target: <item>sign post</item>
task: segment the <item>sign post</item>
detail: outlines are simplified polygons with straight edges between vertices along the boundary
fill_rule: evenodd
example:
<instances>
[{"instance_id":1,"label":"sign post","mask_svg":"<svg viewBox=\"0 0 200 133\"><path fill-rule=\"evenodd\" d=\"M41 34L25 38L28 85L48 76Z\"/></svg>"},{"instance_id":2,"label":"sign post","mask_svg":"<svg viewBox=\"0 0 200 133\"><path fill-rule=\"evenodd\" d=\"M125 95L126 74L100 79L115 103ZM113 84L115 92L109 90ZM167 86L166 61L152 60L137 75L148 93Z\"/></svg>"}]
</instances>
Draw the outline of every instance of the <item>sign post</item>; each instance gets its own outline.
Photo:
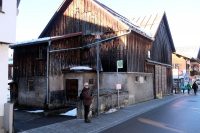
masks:
<instances>
[{"instance_id":1,"label":"sign post","mask_svg":"<svg viewBox=\"0 0 200 133\"><path fill-rule=\"evenodd\" d=\"M123 68L123 60L117 60L117 64L116 62L117 66L117 81L116 88L118 93L117 93L118 107L119 108L120 108L119 103L119 91L122 87L121 88L121 84L117 83L119 82L118 79L118 70L119 68Z\"/></svg>"}]
</instances>

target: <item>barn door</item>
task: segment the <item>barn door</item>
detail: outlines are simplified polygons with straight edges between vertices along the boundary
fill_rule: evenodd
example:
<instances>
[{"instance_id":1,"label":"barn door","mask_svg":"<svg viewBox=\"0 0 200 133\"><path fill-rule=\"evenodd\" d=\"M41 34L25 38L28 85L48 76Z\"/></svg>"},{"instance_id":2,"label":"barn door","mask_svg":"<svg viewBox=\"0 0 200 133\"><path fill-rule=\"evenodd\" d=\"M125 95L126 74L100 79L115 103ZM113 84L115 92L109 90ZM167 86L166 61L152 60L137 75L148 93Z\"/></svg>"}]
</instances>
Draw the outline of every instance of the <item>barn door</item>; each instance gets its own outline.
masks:
<instances>
[{"instance_id":1,"label":"barn door","mask_svg":"<svg viewBox=\"0 0 200 133\"><path fill-rule=\"evenodd\" d=\"M156 98L163 98L161 97L167 93L167 86L166 71L166 67L161 66L159 65L155 65L155 77L154 75L155 81L155 93L154 93L156 96Z\"/></svg>"},{"instance_id":2,"label":"barn door","mask_svg":"<svg viewBox=\"0 0 200 133\"><path fill-rule=\"evenodd\" d=\"M78 93L78 79L66 79L66 89L65 87L66 98L68 105L76 105Z\"/></svg>"}]
</instances>

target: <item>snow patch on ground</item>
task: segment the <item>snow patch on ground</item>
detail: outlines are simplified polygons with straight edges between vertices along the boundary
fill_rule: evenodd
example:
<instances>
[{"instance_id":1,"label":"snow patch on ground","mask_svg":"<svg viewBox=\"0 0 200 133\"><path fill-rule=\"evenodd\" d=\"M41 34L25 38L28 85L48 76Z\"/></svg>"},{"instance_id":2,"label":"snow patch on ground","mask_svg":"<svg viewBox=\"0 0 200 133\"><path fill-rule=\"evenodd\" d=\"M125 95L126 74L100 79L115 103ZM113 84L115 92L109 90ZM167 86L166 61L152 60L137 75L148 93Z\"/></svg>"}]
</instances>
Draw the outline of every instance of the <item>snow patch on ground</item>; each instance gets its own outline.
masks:
<instances>
[{"instance_id":1,"label":"snow patch on ground","mask_svg":"<svg viewBox=\"0 0 200 133\"><path fill-rule=\"evenodd\" d=\"M74 109L64 113L59 114L61 115L72 116L77 116L77 108Z\"/></svg>"},{"instance_id":2,"label":"snow patch on ground","mask_svg":"<svg viewBox=\"0 0 200 133\"><path fill-rule=\"evenodd\" d=\"M33 111L27 111L25 112L34 113L41 113L45 111L43 110L35 110Z\"/></svg>"},{"instance_id":3,"label":"snow patch on ground","mask_svg":"<svg viewBox=\"0 0 200 133\"><path fill-rule=\"evenodd\" d=\"M108 114L116 112L117 110L118 109L115 108L111 109L104 114Z\"/></svg>"}]
</instances>

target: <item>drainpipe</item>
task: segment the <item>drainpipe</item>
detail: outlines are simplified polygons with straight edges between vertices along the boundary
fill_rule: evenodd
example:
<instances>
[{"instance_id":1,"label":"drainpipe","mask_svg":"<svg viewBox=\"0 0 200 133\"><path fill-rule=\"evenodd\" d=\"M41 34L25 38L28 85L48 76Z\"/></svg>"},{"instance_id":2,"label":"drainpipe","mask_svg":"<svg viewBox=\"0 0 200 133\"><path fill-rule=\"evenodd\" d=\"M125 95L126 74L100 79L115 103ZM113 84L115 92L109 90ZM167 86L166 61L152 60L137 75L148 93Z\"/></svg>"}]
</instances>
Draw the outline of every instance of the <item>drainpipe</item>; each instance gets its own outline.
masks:
<instances>
[{"instance_id":1,"label":"drainpipe","mask_svg":"<svg viewBox=\"0 0 200 133\"><path fill-rule=\"evenodd\" d=\"M47 70L46 74L47 72L46 76L47 74L46 78L47 82L46 97L46 104L48 108L49 104L49 54L51 42L51 40L48 41L47 52L47 69L45 70Z\"/></svg>"}]
</instances>

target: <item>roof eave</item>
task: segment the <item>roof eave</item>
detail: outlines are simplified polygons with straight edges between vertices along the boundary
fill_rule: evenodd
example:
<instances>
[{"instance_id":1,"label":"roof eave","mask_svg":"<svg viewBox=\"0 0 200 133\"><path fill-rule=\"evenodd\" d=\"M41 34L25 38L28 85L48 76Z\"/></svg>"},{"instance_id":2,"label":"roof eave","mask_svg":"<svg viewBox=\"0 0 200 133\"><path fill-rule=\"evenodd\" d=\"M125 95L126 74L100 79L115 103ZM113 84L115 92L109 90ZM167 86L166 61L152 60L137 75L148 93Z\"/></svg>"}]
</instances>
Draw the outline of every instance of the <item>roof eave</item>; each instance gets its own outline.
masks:
<instances>
[{"instance_id":1,"label":"roof eave","mask_svg":"<svg viewBox=\"0 0 200 133\"><path fill-rule=\"evenodd\" d=\"M10 45L9 47L12 49L16 48L17 47L25 46L36 45L44 44L50 41L52 41L68 38L82 35L82 32L76 32L78 33L73 33L60 36L49 37L41 38L38 39L25 42L18 43Z\"/></svg>"}]
</instances>

